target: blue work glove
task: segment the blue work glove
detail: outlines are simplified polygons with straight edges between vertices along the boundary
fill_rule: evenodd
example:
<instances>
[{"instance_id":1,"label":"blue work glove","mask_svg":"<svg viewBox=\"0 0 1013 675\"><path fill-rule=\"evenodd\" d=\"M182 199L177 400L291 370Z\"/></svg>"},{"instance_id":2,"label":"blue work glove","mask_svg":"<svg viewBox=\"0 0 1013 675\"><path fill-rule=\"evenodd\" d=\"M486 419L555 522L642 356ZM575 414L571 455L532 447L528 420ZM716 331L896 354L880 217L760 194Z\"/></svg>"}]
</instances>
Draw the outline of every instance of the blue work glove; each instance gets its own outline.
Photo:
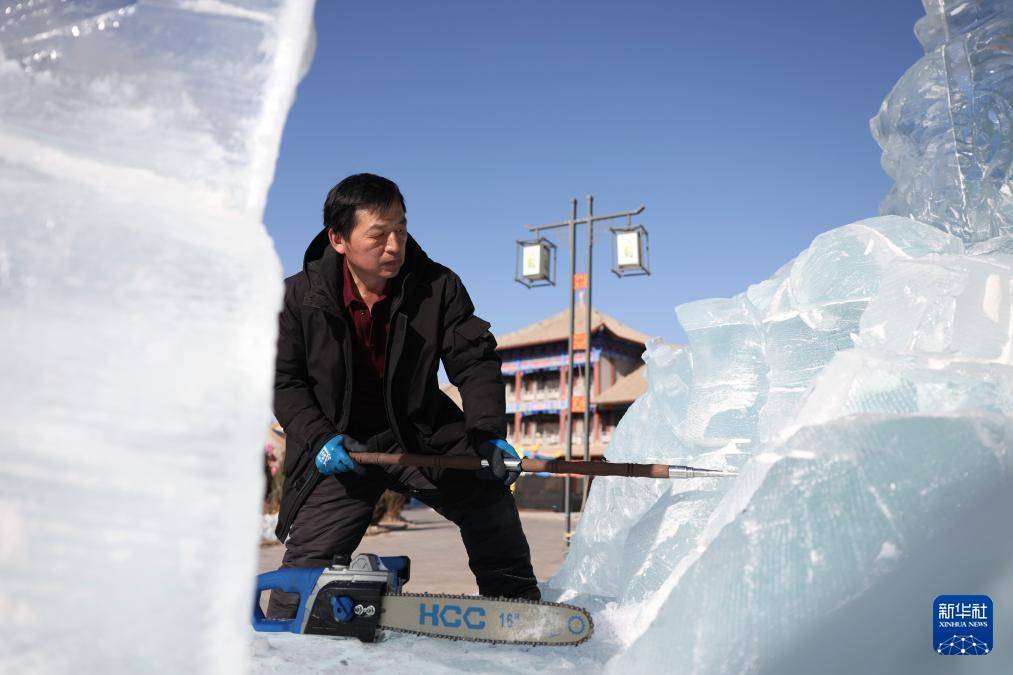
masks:
<instances>
[{"instance_id":1,"label":"blue work glove","mask_svg":"<svg viewBox=\"0 0 1013 675\"><path fill-rule=\"evenodd\" d=\"M477 454L489 462L489 467L481 469L476 472L479 477L488 480L498 480L506 486L512 485L518 478L520 474L520 470L508 470L504 463L504 459L520 459L515 449L504 439L496 438L480 442L476 448Z\"/></svg>"},{"instance_id":2,"label":"blue work glove","mask_svg":"<svg viewBox=\"0 0 1013 675\"><path fill-rule=\"evenodd\" d=\"M338 474L350 471L360 475L365 474L365 469L351 458L346 450L347 445L351 450L362 446L352 439L339 434L332 437L324 444L316 456L315 463L319 472L326 475Z\"/></svg>"}]
</instances>

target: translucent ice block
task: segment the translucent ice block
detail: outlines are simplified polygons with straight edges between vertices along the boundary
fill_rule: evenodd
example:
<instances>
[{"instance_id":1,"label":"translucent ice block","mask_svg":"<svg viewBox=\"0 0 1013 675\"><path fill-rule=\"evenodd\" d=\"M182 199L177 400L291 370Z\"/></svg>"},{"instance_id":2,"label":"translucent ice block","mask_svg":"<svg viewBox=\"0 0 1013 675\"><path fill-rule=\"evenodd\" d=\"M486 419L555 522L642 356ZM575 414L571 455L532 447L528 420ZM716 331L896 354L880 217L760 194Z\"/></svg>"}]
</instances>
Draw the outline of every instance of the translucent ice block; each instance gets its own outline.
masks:
<instances>
[{"instance_id":1,"label":"translucent ice block","mask_svg":"<svg viewBox=\"0 0 1013 675\"><path fill-rule=\"evenodd\" d=\"M865 347L872 347L900 353L910 352L1013 364L1013 327L1011 317L1013 270L986 256L945 256L932 259L899 262L884 279L881 291L862 316L860 342Z\"/></svg>"},{"instance_id":2,"label":"translucent ice block","mask_svg":"<svg viewBox=\"0 0 1013 675\"><path fill-rule=\"evenodd\" d=\"M927 14L917 23L915 31L926 53L896 84L870 123L873 134L883 150L882 165L896 183L881 204L881 213L908 216L950 232L970 244L1013 231L1013 137L1010 133L1011 110L1009 38L1013 25L1013 5L1003 0L922 0Z\"/></svg>"},{"instance_id":3,"label":"translucent ice block","mask_svg":"<svg viewBox=\"0 0 1013 675\"><path fill-rule=\"evenodd\" d=\"M985 524L988 505L1009 491L1009 448L1013 432L1013 370L1004 359L1010 334L1008 257L991 247L966 256L959 238L909 219L890 216L866 220L829 231L769 279L732 298L701 301L677 308L691 343L684 350L653 342L648 349L648 390L617 428L607 454L630 458L656 454L656 439L677 440L692 463L742 466L735 482L692 481L663 490L634 488L620 478L597 482L564 566L548 586L559 595L592 600L578 589L594 588L596 619L618 645L609 671L721 673L777 671L782 664L807 672L796 659L810 639L828 640L815 626L839 626L842 614L870 604L879 618L845 634L867 636L901 621L890 593L865 594L900 575L923 584L904 586L907 595L922 592L939 567L921 562L924 552L955 537L961 517ZM982 588L1001 587L1013 550L992 549L976 570ZM704 445L726 437L729 428L748 442L718 449ZM901 648L910 659L920 643L908 634ZM892 655L874 663L901 663Z\"/></svg>"},{"instance_id":4,"label":"translucent ice block","mask_svg":"<svg viewBox=\"0 0 1013 675\"><path fill-rule=\"evenodd\" d=\"M751 438L755 432L756 418L766 386L766 370L763 336L757 313L744 293L729 299L716 298L684 304L676 308L676 313L685 330L692 351L693 387L689 397L684 432L689 438Z\"/></svg>"},{"instance_id":5,"label":"translucent ice block","mask_svg":"<svg viewBox=\"0 0 1013 675\"><path fill-rule=\"evenodd\" d=\"M261 221L283 123L311 45L312 2L299 0L87 2L33 0L0 6L0 372L0 416L5 436L0 465L0 668L5 672L242 672L246 666L251 585L256 568L263 429L269 414L277 311L281 296L281 267Z\"/></svg>"},{"instance_id":6,"label":"translucent ice block","mask_svg":"<svg viewBox=\"0 0 1013 675\"><path fill-rule=\"evenodd\" d=\"M809 673L822 655L808 651L809 630L873 586L878 578L935 546L946 545L946 537L967 528L957 517L1007 492L1004 417L983 415L971 417L861 417L802 429L775 453L759 456L744 468L745 475L716 509L686 572L656 596L657 616L636 641L609 664L608 672L733 673L786 670L772 667L781 657L796 655L808 657ZM892 604L884 598L872 600L865 622L887 635L894 624L912 620L907 607ZM930 636L923 634L889 645L919 672L936 657L927 644ZM986 576L975 580L982 586L1002 572L1008 546L976 552L985 561ZM859 622L835 636L854 645L855 636L878 633ZM866 667L898 660L897 656L862 653ZM916 614L923 625L929 625L928 612ZM925 595L919 607L929 607L933 595ZM828 666L837 672L853 663Z\"/></svg>"}]
</instances>

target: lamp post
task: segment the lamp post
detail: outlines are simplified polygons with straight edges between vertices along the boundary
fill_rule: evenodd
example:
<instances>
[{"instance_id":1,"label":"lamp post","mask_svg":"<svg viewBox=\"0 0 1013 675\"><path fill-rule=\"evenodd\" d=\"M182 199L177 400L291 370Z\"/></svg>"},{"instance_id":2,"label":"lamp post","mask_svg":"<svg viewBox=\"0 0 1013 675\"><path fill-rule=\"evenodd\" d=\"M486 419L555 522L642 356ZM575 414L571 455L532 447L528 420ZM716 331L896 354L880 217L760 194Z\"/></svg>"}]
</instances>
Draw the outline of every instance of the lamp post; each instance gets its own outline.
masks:
<instances>
[{"instance_id":1,"label":"lamp post","mask_svg":"<svg viewBox=\"0 0 1013 675\"><path fill-rule=\"evenodd\" d=\"M540 235L544 232L567 228L569 236L570 268L569 327L568 333L566 429L565 460L572 460L574 399L573 391L574 352L581 347L585 356L584 391L582 403L583 421L583 453L585 462L590 460L590 428L592 353L592 295L594 228L599 223L622 218L627 219L627 228L609 228L613 235L613 272L618 276L649 274L647 230L641 225L633 225L632 218L646 210L643 205L634 210L595 216L593 196L587 196L587 215L583 218L577 218L577 198L571 199L571 218L564 222L525 227L536 238L518 241L518 272L514 278L529 288L546 285L555 285L556 247ZM583 276L576 274L576 228L582 224L588 224L586 272ZM580 345L575 345L575 297L577 289L586 289L586 307L585 328ZM568 544L572 533L571 477L565 476L564 483L565 538ZM582 509L587 500L590 479L584 476L582 487Z\"/></svg>"}]
</instances>

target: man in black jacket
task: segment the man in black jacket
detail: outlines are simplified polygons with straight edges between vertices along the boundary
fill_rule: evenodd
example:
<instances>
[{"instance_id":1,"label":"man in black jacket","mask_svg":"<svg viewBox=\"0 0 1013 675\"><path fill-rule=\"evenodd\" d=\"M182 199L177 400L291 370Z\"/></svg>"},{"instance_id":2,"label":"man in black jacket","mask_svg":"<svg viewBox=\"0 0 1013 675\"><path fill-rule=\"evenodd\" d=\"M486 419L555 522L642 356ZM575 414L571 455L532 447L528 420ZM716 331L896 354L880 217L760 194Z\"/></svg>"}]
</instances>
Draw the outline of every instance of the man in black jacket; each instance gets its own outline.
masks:
<instances>
[{"instance_id":1,"label":"man in black jacket","mask_svg":"<svg viewBox=\"0 0 1013 675\"><path fill-rule=\"evenodd\" d=\"M387 487L414 496L459 526L480 593L487 596L539 598L528 547L509 486L518 475L505 469L504 458L517 456L506 440L504 385L491 325L474 314L474 307L458 275L429 258L407 233L406 204L396 184L377 175L359 174L344 179L329 192L324 207L324 228L307 248L303 271L287 279L284 305L280 315L274 408L288 438L284 482L277 534L287 547L282 567L327 566L337 554L352 554L366 531L377 499ZM358 465L348 451L477 454L489 460L490 468L476 474L459 471ZM441 359L450 381L460 389L464 413L439 388L436 373ZM274 593L268 615L280 618L294 613L292 596Z\"/></svg>"}]
</instances>

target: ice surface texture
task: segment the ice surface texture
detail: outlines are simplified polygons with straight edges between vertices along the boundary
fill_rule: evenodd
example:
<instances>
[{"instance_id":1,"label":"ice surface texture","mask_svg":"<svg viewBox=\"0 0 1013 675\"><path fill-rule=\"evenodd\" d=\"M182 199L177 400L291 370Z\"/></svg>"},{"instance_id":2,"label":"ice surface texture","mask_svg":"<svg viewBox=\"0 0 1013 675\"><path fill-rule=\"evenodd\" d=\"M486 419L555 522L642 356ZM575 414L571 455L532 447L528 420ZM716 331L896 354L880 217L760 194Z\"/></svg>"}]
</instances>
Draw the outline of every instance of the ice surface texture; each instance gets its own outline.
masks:
<instances>
[{"instance_id":1,"label":"ice surface texture","mask_svg":"<svg viewBox=\"0 0 1013 675\"><path fill-rule=\"evenodd\" d=\"M881 213L908 216L950 232L969 244L1013 232L1013 105L1010 82L1013 77L1013 4L1006 0L922 0L927 14L917 22L915 32L926 53L897 83L870 124L873 133L883 150L882 165L896 183L881 205Z\"/></svg>"},{"instance_id":2,"label":"ice surface texture","mask_svg":"<svg viewBox=\"0 0 1013 675\"><path fill-rule=\"evenodd\" d=\"M915 29L927 53L897 84L871 126L884 151L883 165L897 183L881 208L885 215L828 231L767 280L732 298L703 300L676 308L690 343L684 350L655 342L647 350L649 388L616 429L608 454L629 461L690 459L703 467L742 463L742 476L733 483L706 479L637 490L620 479L597 480L565 564L550 582L550 593L600 607L596 623L615 638L610 670L632 672L854 672L856 655L866 670L935 672L964 666L940 662L930 648L929 636L910 627L928 624L930 599L947 588L974 588L1013 601L1013 547L1002 534L1002 516L1013 504L1009 454L1013 432L1013 243L1012 135L1013 7L1007 2L945 2L925 2L927 15ZM990 667L1013 669L1013 659L996 651Z\"/></svg>"},{"instance_id":3,"label":"ice surface texture","mask_svg":"<svg viewBox=\"0 0 1013 675\"><path fill-rule=\"evenodd\" d=\"M690 340L687 349L653 342L646 353L649 387L618 426L607 455L626 461L690 461L704 467L743 466L736 482L707 479L644 486L622 479L597 479L565 563L550 583L549 594L597 607L596 624L613 638L612 672L854 672L855 645L892 635L889 650L859 650L862 664L876 672L933 672L954 667L934 660L929 633L895 625L928 625L931 599L953 584L1006 598L1012 593L1013 545L992 543L1013 500L1009 461L1013 410L1013 259L1000 244L966 253L959 238L907 218L884 215L826 232L770 279L733 298L698 301L676 309ZM973 555L948 547L957 541L972 548ZM837 651L841 659L824 664L825 655Z\"/></svg>"},{"instance_id":4,"label":"ice surface texture","mask_svg":"<svg viewBox=\"0 0 1013 675\"><path fill-rule=\"evenodd\" d=\"M258 540L261 432L269 412L276 316L281 296L281 267L261 221L283 123L311 45L311 0L91 2L34 1L0 3L0 373L0 413L5 439L0 475L0 669L6 672L235 672L246 668L249 602Z\"/></svg>"}]
</instances>

